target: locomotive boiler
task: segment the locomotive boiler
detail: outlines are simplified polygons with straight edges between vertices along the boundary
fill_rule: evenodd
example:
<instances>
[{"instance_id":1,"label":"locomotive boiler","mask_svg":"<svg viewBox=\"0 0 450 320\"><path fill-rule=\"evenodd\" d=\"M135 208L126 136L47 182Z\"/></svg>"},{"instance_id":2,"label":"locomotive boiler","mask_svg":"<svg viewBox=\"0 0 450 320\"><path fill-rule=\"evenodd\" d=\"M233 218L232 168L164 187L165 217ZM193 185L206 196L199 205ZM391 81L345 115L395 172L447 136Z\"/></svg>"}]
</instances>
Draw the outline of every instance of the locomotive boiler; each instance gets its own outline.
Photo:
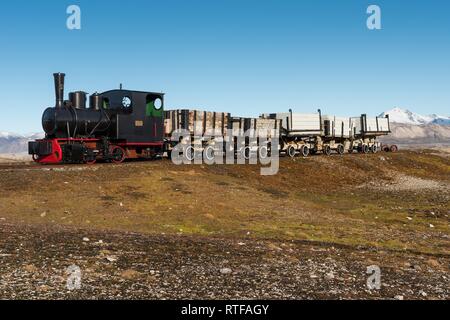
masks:
<instances>
[{"instance_id":1,"label":"locomotive boiler","mask_svg":"<svg viewBox=\"0 0 450 320\"><path fill-rule=\"evenodd\" d=\"M163 118L164 98L164 93L123 90L122 88L101 93L94 93L89 96L89 106L86 105L88 94L82 91L70 92L68 100L64 100L64 87L65 73L54 73L55 91L55 106L45 109L42 118L42 126L45 133L44 139L29 142L29 152L35 161L41 163L94 163L99 159L119 163L128 158L153 158L161 155L164 151L163 130L164 122Z\"/></svg>"}]
</instances>

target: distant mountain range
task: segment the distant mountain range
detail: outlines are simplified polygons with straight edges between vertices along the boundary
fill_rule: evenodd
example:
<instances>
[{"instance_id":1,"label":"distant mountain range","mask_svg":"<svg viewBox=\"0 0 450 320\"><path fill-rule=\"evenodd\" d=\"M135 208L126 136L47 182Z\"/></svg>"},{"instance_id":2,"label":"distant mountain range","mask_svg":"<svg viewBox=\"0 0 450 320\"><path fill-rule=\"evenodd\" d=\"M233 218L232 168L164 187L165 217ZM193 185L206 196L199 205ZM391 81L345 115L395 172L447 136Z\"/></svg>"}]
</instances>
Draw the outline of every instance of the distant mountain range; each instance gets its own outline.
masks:
<instances>
[{"instance_id":1,"label":"distant mountain range","mask_svg":"<svg viewBox=\"0 0 450 320\"><path fill-rule=\"evenodd\" d=\"M434 114L425 116L409 111L409 110L396 107L379 115L383 117L388 114L391 122L404 124L419 125L437 124L438 125L450 125L450 117L446 116L442 116Z\"/></svg>"},{"instance_id":2,"label":"distant mountain range","mask_svg":"<svg viewBox=\"0 0 450 320\"><path fill-rule=\"evenodd\" d=\"M11 154L22 153L27 152L28 148L28 141L39 139L44 137L44 133L33 133L25 135L22 135L8 132L4 132L0 131L0 154Z\"/></svg>"}]
</instances>

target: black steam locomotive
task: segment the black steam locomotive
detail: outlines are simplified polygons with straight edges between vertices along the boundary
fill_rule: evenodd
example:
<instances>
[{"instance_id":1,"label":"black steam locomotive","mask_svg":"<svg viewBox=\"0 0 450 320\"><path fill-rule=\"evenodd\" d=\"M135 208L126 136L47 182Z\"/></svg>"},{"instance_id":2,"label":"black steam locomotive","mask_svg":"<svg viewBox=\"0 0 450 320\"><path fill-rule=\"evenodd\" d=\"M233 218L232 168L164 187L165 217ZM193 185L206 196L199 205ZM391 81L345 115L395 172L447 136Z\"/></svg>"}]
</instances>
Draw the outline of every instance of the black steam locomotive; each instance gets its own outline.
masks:
<instances>
[{"instance_id":1,"label":"black steam locomotive","mask_svg":"<svg viewBox=\"0 0 450 320\"><path fill-rule=\"evenodd\" d=\"M122 88L101 93L95 93L89 96L89 107L86 106L87 94L81 91L69 93L69 100L64 100L64 73L54 73L56 102L55 106L46 109L43 114L42 125L46 135L44 139L29 142L29 152L35 161L41 163L94 163L99 159L119 163L126 158L154 158L164 153L164 94L160 93L122 90Z\"/></svg>"}]
</instances>

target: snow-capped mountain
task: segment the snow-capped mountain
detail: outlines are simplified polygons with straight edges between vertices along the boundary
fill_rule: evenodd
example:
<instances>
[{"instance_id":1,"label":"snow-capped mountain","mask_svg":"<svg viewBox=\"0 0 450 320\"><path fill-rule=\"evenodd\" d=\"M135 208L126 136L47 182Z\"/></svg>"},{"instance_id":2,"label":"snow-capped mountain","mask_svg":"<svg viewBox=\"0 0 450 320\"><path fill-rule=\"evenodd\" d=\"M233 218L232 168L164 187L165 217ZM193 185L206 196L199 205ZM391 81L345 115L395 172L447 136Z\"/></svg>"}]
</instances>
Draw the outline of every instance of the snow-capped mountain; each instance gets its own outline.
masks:
<instances>
[{"instance_id":1,"label":"snow-capped mountain","mask_svg":"<svg viewBox=\"0 0 450 320\"><path fill-rule=\"evenodd\" d=\"M432 124L442 125L446 126L450 126L450 117L445 117L437 116L432 122Z\"/></svg>"},{"instance_id":2,"label":"snow-capped mountain","mask_svg":"<svg viewBox=\"0 0 450 320\"><path fill-rule=\"evenodd\" d=\"M444 144L448 145L450 142L450 117L435 115L437 114L428 115L424 116L401 108L395 108L381 114L381 116L389 115L391 126L391 132L388 136L379 138L381 141L386 143L407 144L421 144L425 145L434 144Z\"/></svg>"},{"instance_id":3,"label":"snow-capped mountain","mask_svg":"<svg viewBox=\"0 0 450 320\"><path fill-rule=\"evenodd\" d=\"M39 139L44 137L44 133L32 133L23 135L9 132L0 131L0 153L22 153L27 152L28 148L28 141Z\"/></svg>"},{"instance_id":4,"label":"snow-capped mountain","mask_svg":"<svg viewBox=\"0 0 450 320\"><path fill-rule=\"evenodd\" d=\"M450 117L446 116L442 116L434 114L425 116L409 111L409 110L396 107L388 111L382 113L380 116L384 116L388 114L390 119L390 122L406 124L417 125L437 124L440 125L450 125Z\"/></svg>"},{"instance_id":5,"label":"snow-capped mountain","mask_svg":"<svg viewBox=\"0 0 450 320\"><path fill-rule=\"evenodd\" d=\"M8 132L0 131L0 140L1 138L6 139L8 139L18 137L22 137L22 135L20 135Z\"/></svg>"}]
</instances>

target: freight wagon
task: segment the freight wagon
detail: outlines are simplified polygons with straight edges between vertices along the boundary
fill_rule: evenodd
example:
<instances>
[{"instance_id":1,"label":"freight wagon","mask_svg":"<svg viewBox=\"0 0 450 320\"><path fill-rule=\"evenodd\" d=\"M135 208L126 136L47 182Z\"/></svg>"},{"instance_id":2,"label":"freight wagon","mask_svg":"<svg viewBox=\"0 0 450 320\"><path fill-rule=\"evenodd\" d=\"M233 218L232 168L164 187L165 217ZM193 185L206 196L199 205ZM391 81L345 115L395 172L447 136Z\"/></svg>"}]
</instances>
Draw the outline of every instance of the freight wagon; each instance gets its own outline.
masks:
<instances>
[{"instance_id":1,"label":"freight wagon","mask_svg":"<svg viewBox=\"0 0 450 320\"><path fill-rule=\"evenodd\" d=\"M321 110L313 114L294 113L290 109L288 113L262 114L262 118L280 119L282 125L280 138L281 140L281 151L291 157L299 155L306 156L320 152L329 156L333 151L339 154L356 151L363 153L371 152L376 153L380 148L380 144L375 140L379 136L390 134L389 121L388 116L384 117L375 117L371 118L364 114L359 117L339 117L321 114Z\"/></svg>"},{"instance_id":2,"label":"freight wagon","mask_svg":"<svg viewBox=\"0 0 450 320\"><path fill-rule=\"evenodd\" d=\"M310 150L321 150L322 143L318 141L322 135L321 111L319 109L317 113L304 114L300 113L294 113L290 109L288 113L279 113L263 114L259 117L266 119L272 119L281 120L280 141L280 151L283 152L291 157L293 157L299 154L305 157L309 155Z\"/></svg>"},{"instance_id":3,"label":"freight wagon","mask_svg":"<svg viewBox=\"0 0 450 320\"><path fill-rule=\"evenodd\" d=\"M352 137L350 146L348 151L350 152L357 151L362 153L366 153L370 152L374 153L378 152L381 148L381 144L375 139L380 136L387 135L390 133L389 116L383 117L369 117L365 114L363 114L359 117L350 117L350 127L352 131Z\"/></svg>"},{"instance_id":4,"label":"freight wagon","mask_svg":"<svg viewBox=\"0 0 450 320\"><path fill-rule=\"evenodd\" d=\"M231 117L229 113L217 112L189 109L179 109L173 110L165 111L164 129L167 155L170 157L174 148L179 144L182 148L182 152L188 161L193 161L196 155L202 155L206 149L207 154L211 159L220 152L224 152L223 148L217 146L223 144L223 137L225 137L230 126Z\"/></svg>"},{"instance_id":5,"label":"freight wagon","mask_svg":"<svg viewBox=\"0 0 450 320\"><path fill-rule=\"evenodd\" d=\"M252 154L260 152L260 156L264 157L270 154L270 145L265 145L264 148L258 148L258 142L256 136L264 134L269 140L280 127L280 122L275 120L269 119L233 117L228 113L189 109L178 109L174 110L165 111L165 118L164 122L165 130L165 139L167 142L167 152L169 157L174 147L181 142L185 156L189 160L193 160L196 154L199 155L203 154L212 159L213 155L223 155L227 152L249 159ZM179 135L181 129L185 133L182 137Z\"/></svg>"}]
</instances>

